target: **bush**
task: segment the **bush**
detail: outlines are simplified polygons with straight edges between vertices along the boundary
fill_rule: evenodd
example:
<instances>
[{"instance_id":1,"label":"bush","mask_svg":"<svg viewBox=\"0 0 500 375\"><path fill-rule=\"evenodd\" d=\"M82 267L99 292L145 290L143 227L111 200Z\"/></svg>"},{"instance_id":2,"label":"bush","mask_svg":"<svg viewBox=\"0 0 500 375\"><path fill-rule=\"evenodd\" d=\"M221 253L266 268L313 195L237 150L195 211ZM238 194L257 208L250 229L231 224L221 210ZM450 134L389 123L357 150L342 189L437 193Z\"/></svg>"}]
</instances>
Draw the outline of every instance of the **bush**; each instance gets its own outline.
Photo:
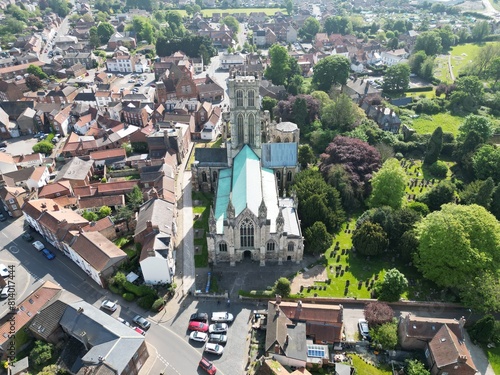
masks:
<instances>
[{"instance_id":1,"label":"bush","mask_svg":"<svg viewBox=\"0 0 500 375\"><path fill-rule=\"evenodd\" d=\"M150 296L157 298L157 294L155 290L150 287L143 285L138 286L128 281L124 281L126 282L123 285L124 289L129 292L139 297ZM151 304L155 301L153 299L153 301Z\"/></svg>"},{"instance_id":2,"label":"bush","mask_svg":"<svg viewBox=\"0 0 500 375\"><path fill-rule=\"evenodd\" d=\"M421 87L415 87L407 89L406 92L424 92L433 91L433 86L423 86Z\"/></svg>"},{"instance_id":3,"label":"bush","mask_svg":"<svg viewBox=\"0 0 500 375\"><path fill-rule=\"evenodd\" d=\"M111 283L109 283L108 287L109 289L112 293L120 295L123 294L124 291L122 287Z\"/></svg>"},{"instance_id":4,"label":"bush","mask_svg":"<svg viewBox=\"0 0 500 375\"><path fill-rule=\"evenodd\" d=\"M146 296L139 298L137 302L137 305L146 310L150 310L157 299L157 296L153 295L146 295Z\"/></svg>"},{"instance_id":5,"label":"bush","mask_svg":"<svg viewBox=\"0 0 500 375\"><path fill-rule=\"evenodd\" d=\"M32 148L35 153L41 153L46 154L46 155L51 153L54 147L54 146L52 143L45 140L42 141L37 143L32 147Z\"/></svg>"},{"instance_id":6,"label":"bush","mask_svg":"<svg viewBox=\"0 0 500 375\"><path fill-rule=\"evenodd\" d=\"M441 156L452 157L457 147L457 144L455 143L443 143L443 146L441 152Z\"/></svg>"},{"instance_id":7,"label":"bush","mask_svg":"<svg viewBox=\"0 0 500 375\"><path fill-rule=\"evenodd\" d=\"M424 113L430 115L439 113L441 111L441 107L439 105L435 100L429 99L422 99L416 104L414 108L416 113Z\"/></svg>"},{"instance_id":8,"label":"bush","mask_svg":"<svg viewBox=\"0 0 500 375\"><path fill-rule=\"evenodd\" d=\"M434 176L438 178L445 178L447 174L448 170L448 168L445 162L441 161L438 160L438 161L429 166L429 172Z\"/></svg>"},{"instance_id":9,"label":"bush","mask_svg":"<svg viewBox=\"0 0 500 375\"><path fill-rule=\"evenodd\" d=\"M165 300L162 298L160 298L155 301L154 302L151 308L151 310L156 311L160 311L160 310L165 304Z\"/></svg>"},{"instance_id":10,"label":"bush","mask_svg":"<svg viewBox=\"0 0 500 375\"><path fill-rule=\"evenodd\" d=\"M402 160L404 157L404 155L400 152L399 152L395 154L395 158L398 160Z\"/></svg>"},{"instance_id":11,"label":"bush","mask_svg":"<svg viewBox=\"0 0 500 375\"><path fill-rule=\"evenodd\" d=\"M111 278L110 283L116 286L122 287L127 280L126 281L126 276L125 274L121 272L118 272Z\"/></svg>"},{"instance_id":12,"label":"bush","mask_svg":"<svg viewBox=\"0 0 500 375\"><path fill-rule=\"evenodd\" d=\"M135 295L133 293L123 293L122 296L125 300L130 302L136 299Z\"/></svg>"}]
</instances>

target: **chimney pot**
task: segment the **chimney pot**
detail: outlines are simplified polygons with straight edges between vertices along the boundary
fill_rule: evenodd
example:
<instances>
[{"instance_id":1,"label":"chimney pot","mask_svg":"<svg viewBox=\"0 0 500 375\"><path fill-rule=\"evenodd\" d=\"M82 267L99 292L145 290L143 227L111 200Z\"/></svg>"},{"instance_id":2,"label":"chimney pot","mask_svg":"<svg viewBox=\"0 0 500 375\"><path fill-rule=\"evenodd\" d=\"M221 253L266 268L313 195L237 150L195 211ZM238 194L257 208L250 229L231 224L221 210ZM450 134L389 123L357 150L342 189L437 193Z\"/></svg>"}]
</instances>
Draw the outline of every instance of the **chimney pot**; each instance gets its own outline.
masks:
<instances>
[{"instance_id":1,"label":"chimney pot","mask_svg":"<svg viewBox=\"0 0 500 375\"><path fill-rule=\"evenodd\" d=\"M53 207L54 211L59 211L59 206L56 204L54 204Z\"/></svg>"}]
</instances>

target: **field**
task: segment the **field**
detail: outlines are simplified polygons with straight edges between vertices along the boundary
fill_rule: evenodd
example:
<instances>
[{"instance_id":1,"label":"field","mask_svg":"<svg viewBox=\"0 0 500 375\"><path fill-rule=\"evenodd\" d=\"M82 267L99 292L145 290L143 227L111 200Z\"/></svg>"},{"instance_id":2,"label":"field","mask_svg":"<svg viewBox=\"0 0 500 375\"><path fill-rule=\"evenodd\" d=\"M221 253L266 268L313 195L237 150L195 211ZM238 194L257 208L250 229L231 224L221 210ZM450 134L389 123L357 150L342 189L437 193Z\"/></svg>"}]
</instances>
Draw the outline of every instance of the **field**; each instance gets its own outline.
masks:
<instances>
[{"instance_id":1,"label":"field","mask_svg":"<svg viewBox=\"0 0 500 375\"><path fill-rule=\"evenodd\" d=\"M274 15L278 10L286 14L286 10L281 8L233 8L231 9L202 9L201 14L206 18L211 18L214 13L221 13L219 14L226 13L230 14L239 13L244 13L249 14L252 12L263 12L267 15L270 16ZM187 16L186 10L182 9L172 9L175 11L179 12L183 17Z\"/></svg>"},{"instance_id":2,"label":"field","mask_svg":"<svg viewBox=\"0 0 500 375\"><path fill-rule=\"evenodd\" d=\"M422 115L418 118L412 120L412 124L409 125L414 128L418 134L423 134L432 133L438 126L442 126L443 132L448 132L457 135L458 133L458 128L464 120L464 118L459 116L454 116L448 113L441 113L434 115Z\"/></svg>"}]
</instances>

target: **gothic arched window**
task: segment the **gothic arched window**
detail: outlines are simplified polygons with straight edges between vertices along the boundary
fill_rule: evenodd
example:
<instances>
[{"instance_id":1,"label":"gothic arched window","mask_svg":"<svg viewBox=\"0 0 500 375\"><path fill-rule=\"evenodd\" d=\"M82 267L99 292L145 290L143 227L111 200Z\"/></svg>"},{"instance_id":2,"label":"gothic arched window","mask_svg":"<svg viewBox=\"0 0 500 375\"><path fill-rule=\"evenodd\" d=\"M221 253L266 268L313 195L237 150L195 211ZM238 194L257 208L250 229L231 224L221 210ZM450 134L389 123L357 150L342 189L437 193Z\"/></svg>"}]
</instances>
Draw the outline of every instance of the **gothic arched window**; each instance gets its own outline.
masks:
<instances>
[{"instance_id":1,"label":"gothic arched window","mask_svg":"<svg viewBox=\"0 0 500 375\"><path fill-rule=\"evenodd\" d=\"M250 114L248 118L248 128L249 138L249 142L251 145L255 145L254 139L255 135L255 118L253 114Z\"/></svg>"},{"instance_id":2,"label":"gothic arched window","mask_svg":"<svg viewBox=\"0 0 500 375\"><path fill-rule=\"evenodd\" d=\"M253 90L249 90L247 93L248 97L248 106L250 107L254 107L255 105L255 92Z\"/></svg>"},{"instance_id":3,"label":"gothic arched window","mask_svg":"<svg viewBox=\"0 0 500 375\"><path fill-rule=\"evenodd\" d=\"M221 243L220 241L218 248L219 248L219 252L227 252L227 243L223 241Z\"/></svg>"},{"instance_id":4,"label":"gothic arched window","mask_svg":"<svg viewBox=\"0 0 500 375\"><path fill-rule=\"evenodd\" d=\"M240 243L241 247L246 248L253 248L254 246L254 227L253 223L250 219L246 218L247 219L244 219L240 225Z\"/></svg>"},{"instance_id":5,"label":"gothic arched window","mask_svg":"<svg viewBox=\"0 0 500 375\"><path fill-rule=\"evenodd\" d=\"M268 241L266 246L266 250L269 252L274 252L276 247L276 245L275 241L271 240L272 241Z\"/></svg>"},{"instance_id":6,"label":"gothic arched window","mask_svg":"<svg viewBox=\"0 0 500 375\"><path fill-rule=\"evenodd\" d=\"M237 131L238 143L243 143L244 141L244 124L243 115L241 114L239 114L237 118Z\"/></svg>"},{"instance_id":7,"label":"gothic arched window","mask_svg":"<svg viewBox=\"0 0 500 375\"><path fill-rule=\"evenodd\" d=\"M291 182L292 180L292 173L293 172L289 171L287 173L287 182Z\"/></svg>"},{"instance_id":8,"label":"gothic arched window","mask_svg":"<svg viewBox=\"0 0 500 375\"><path fill-rule=\"evenodd\" d=\"M202 174L202 182L207 182L207 175L205 171L203 171Z\"/></svg>"},{"instance_id":9,"label":"gothic arched window","mask_svg":"<svg viewBox=\"0 0 500 375\"><path fill-rule=\"evenodd\" d=\"M295 247L293 242L290 242L288 245L288 252L293 252Z\"/></svg>"},{"instance_id":10,"label":"gothic arched window","mask_svg":"<svg viewBox=\"0 0 500 375\"><path fill-rule=\"evenodd\" d=\"M238 107L242 107L243 105L243 92L242 90L238 90L237 92L236 90L236 106Z\"/></svg>"}]
</instances>

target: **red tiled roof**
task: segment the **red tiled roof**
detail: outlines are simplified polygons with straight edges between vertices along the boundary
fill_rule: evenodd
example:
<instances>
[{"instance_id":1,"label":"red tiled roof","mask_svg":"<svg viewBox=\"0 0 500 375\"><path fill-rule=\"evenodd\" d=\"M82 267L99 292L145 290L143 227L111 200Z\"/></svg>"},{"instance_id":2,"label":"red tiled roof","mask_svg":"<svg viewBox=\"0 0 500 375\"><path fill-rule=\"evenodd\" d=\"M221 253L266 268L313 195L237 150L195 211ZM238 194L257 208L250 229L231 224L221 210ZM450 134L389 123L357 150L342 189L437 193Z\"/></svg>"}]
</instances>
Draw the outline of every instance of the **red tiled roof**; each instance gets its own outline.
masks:
<instances>
[{"instance_id":1,"label":"red tiled roof","mask_svg":"<svg viewBox=\"0 0 500 375\"><path fill-rule=\"evenodd\" d=\"M39 194L39 198L43 198L43 197L67 190L71 190L70 182L68 181L59 181L43 186Z\"/></svg>"},{"instance_id":2,"label":"red tiled roof","mask_svg":"<svg viewBox=\"0 0 500 375\"><path fill-rule=\"evenodd\" d=\"M109 158L124 157L126 157L126 151L122 148L118 148L114 149L111 149L93 152L90 153L90 158L96 160L101 160Z\"/></svg>"}]
</instances>

